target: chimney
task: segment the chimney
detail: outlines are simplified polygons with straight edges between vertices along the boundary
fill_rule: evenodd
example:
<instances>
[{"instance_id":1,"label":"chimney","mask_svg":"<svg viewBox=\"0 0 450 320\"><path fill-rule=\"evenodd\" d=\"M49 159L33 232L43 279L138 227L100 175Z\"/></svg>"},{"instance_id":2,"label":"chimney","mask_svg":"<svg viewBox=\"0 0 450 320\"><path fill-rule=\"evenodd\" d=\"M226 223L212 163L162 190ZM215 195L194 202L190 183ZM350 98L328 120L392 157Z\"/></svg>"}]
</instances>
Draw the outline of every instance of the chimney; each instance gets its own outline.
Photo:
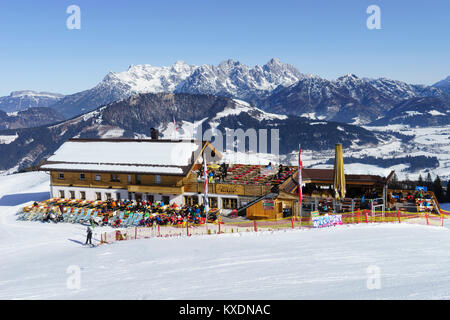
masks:
<instances>
[{"instance_id":1,"label":"chimney","mask_svg":"<svg viewBox=\"0 0 450 320\"><path fill-rule=\"evenodd\" d=\"M159 136L159 131L154 128L151 128L150 133L151 139L154 140L158 140Z\"/></svg>"}]
</instances>

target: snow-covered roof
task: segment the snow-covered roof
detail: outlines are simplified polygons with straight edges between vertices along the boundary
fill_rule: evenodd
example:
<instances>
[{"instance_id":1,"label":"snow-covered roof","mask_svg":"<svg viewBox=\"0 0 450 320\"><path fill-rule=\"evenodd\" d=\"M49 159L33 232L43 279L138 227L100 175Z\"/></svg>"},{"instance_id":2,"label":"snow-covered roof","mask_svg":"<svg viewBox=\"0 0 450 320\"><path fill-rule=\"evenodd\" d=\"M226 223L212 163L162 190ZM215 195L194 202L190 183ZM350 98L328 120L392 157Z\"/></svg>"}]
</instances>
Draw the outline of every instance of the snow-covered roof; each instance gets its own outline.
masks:
<instances>
[{"instance_id":1,"label":"snow-covered roof","mask_svg":"<svg viewBox=\"0 0 450 320\"><path fill-rule=\"evenodd\" d=\"M132 173L163 174L174 174L179 175L183 174L183 169L180 167L166 167L146 166L124 165L90 164L84 164L62 163L56 163L52 164L46 164L41 166L41 169L52 170L57 170L68 171L76 169L78 171L111 172L115 172L119 173L122 172L127 173L134 172Z\"/></svg>"},{"instance_id":2,"label":"snow-covered roof","mask_svg":"<svg viewBox=\"0 0 450 320\"><path fill-rule=\"evenodd\" d=\"M196 157L201 151L203 146L203 142L191 140L180 140L176 141L166 140L146 140L124 139L71 139L62 145L52 156L48 158L48 162L40 167L44 170L65 170L88 171L123 172L129 172L161 174L174 174L178 175L185 174L187 169L191 167Z\"/></svg>"}]
</instances>

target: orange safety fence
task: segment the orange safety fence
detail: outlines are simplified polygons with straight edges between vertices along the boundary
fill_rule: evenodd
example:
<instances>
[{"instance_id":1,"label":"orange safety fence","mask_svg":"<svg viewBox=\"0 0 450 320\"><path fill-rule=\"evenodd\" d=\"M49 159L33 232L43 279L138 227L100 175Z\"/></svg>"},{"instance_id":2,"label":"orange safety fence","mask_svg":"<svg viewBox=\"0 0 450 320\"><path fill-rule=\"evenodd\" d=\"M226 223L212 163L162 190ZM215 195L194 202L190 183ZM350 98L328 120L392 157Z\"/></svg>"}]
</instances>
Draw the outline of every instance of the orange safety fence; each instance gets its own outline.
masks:
<instances>
[{"instance_id":1,"label":"orange safety fence","mask_svg":"<svg viewBox=\"0 0 450 320\"><path fill-rule=\"evenodd\" d=\"M349 212L340 213L329 216L332 217L339 217L339 219L330 220L323 224L319 224L315 223L316 219L320 219L324 215L317 217L288 217L280 219L264 220L242 220L219 222L220 219L213 223L203 224L194 224L186 222L174 225L159 225L155 224L150 227L139 227L132 224L114 231L104 232L100 235L101 243L110 243L115 241L161 237L174 237L198 235L205 235L235 233L267 231L279 231L293 229L303 229L329 226L339 224L347 225L354 224L385 223L408 223L440 226L444 226L444 220L450 217L450 211L441 210L439 215L427 212L408 212L400 210L392 211L377 211L366 209ZM43 203L37 207L28 208L22 211L22 220L34 221L38 219L51 208L47 203ZM64 213L70 222L70 217L73 212L79 212L83 211L83 213L77 221L83 221L83 217L86 215L86 209L71 207L64 207ZM99 217L103 216L100 211L95 209L91 212L97 212ZM124 213L124 221L126 218L129 213Z\"/></svg>"},{"instance_id":2,"label":"orange safety fence","mask_svg":"<svg viewBox=\"0 0 450 320\"><path fill-rule=\"evenodd\" d=\"M165 226L155 225L151 227L137 227L118 230L107 233L101 236L102 243L110 243L115 241L159 237L163 238L184 236L222 234L249 232L272 231L313 228L313 218L309 217L288 217L283 219L273 220L262 220L234 221L223 223L212 223L197 225L191 225L185 222L181 225L171 226ZM439 226L443 226L444 220L448 218L443 215L435 215L424 212L382 211L360 210L359 211L336 214L342 217L342 223L338 223L345 225L365 223L407 223Z\"/></svg>"}]
</instances>

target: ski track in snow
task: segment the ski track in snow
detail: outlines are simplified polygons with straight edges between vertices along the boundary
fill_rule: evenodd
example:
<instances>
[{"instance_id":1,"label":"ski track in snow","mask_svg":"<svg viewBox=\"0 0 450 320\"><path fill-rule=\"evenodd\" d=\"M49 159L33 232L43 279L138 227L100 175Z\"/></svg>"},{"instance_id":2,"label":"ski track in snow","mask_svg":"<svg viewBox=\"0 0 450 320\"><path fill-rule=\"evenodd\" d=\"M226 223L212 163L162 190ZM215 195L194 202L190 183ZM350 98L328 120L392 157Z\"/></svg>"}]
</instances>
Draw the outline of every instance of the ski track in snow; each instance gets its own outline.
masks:
<instances>
[{"instance_id":1,"label":"ski track in snow","mask_svg":"<svg viewBox=\"0 0 450 320\"><path fill-rule=\"evenodd\" d=\"M0 206L0 299L268 299L450 299L450 229L446 228L401 224L343 226L316 230L297 230L204 236L128 241L86 249L81 244L85 239L85 227L77 224L50 224L16 221L16 212L22 205ZM42 193L48 191L48 177L42 173L28 173L0 177L0 197L24 194ZM80 290L70 290L66 285L70 275L66 269L73 264L81 269ZM368 266L377 266L380 270L381 289L367 289ZM98 233L102 231L96 227L94 237L98 240ZM449 203L442 206L450 210Z\"/></svg>"}]
</instances>

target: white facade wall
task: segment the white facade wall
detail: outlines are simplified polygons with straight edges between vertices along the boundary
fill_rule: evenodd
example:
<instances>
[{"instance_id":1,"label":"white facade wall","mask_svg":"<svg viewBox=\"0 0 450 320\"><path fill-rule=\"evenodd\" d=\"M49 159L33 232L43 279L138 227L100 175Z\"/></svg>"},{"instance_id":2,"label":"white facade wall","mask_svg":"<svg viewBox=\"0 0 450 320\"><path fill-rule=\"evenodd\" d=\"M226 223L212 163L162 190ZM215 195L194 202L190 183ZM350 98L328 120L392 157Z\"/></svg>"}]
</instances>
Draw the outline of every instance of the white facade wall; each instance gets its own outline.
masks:
<instances>
[{"instance_id":1,"label":"white facade wall","mask_svg":"<svg viewBox=\"0 0 450 320\"><path fill-rule=\"evenodd\" d=\"M113 200L117 200L117 194L120 193L120 199L125 200L131 199L136 201L136 193L129 193L127 189L114 189L94 188L78 187L56 186L51 186L52 197L61 198L60 192L63 191L65 200L71 198L71 191L75 192L75 199L81 199L81 192L85 192L86 200L94 201L97 200L97 193L101 193L101 200L106 202L107 198L107 193L110 193ZM170 205L175 203L179 206L182 206L184 204L184 200L183 195L163 194L152 194L154 201L162 201L164 196L168 196L170 200ZM141 199L147 201L148 198L146 193L140 193Z\"/></svg>"},{"instance_id":2,"label":"white facade wall","mask_svg":"<svg viewBox=\"0 0 450 320\"><path fill-rule=\"evenodd\" d=\"M71 191L75 192L75 199L81 199L81 192L85 192L86 200L94 201L97 200L97 193L101 193L101 201L107 201L107 193L111 194L112 199L117 200L117 194L120 193L120 199L125 200L130 199L136 200L136 193L129 193L127 189L114 189L73 187L61 186L52 186L51 188L53 197L61 198L60 191L64 191L64 199L71 199ZM185 193L180 195L168 194L152 194L154 201L162 201L164 196L168 196L170 200L170 205L175 203L179 206L184 206L184 196L197 196L200 204L204 202L204 195L196 193ZM222 208L222 199L225 198L239 199L238 195L209 194L208 196L217 198L217 203L219 208ZM148 200L147 194L141 193L141 200ZM228 212L232 210L224 210Z\"/></svg>"},{"instance_id":3,"label":"white facade wall","mask_svg":"<svg viewBox=\"0 0 450 320\"><path fill-rule=\"evenodd\" d=\"M121 199L128 199L128 193L127 189L115 189L93 188L72 187L62 186L52 186L52 195L57 198L61 198L60 191L64 191L64 199L70 199L71 195L70 191L75 191L75 199L81 199L81 192L85 192L86 196L86 200L90 200L94 201L97 200L97 193L101 193L101 200L103 201L107 200L106 193L110 193L113 200L117 199L117 194L120 193Z\"/></svg>"}]
</instances>

